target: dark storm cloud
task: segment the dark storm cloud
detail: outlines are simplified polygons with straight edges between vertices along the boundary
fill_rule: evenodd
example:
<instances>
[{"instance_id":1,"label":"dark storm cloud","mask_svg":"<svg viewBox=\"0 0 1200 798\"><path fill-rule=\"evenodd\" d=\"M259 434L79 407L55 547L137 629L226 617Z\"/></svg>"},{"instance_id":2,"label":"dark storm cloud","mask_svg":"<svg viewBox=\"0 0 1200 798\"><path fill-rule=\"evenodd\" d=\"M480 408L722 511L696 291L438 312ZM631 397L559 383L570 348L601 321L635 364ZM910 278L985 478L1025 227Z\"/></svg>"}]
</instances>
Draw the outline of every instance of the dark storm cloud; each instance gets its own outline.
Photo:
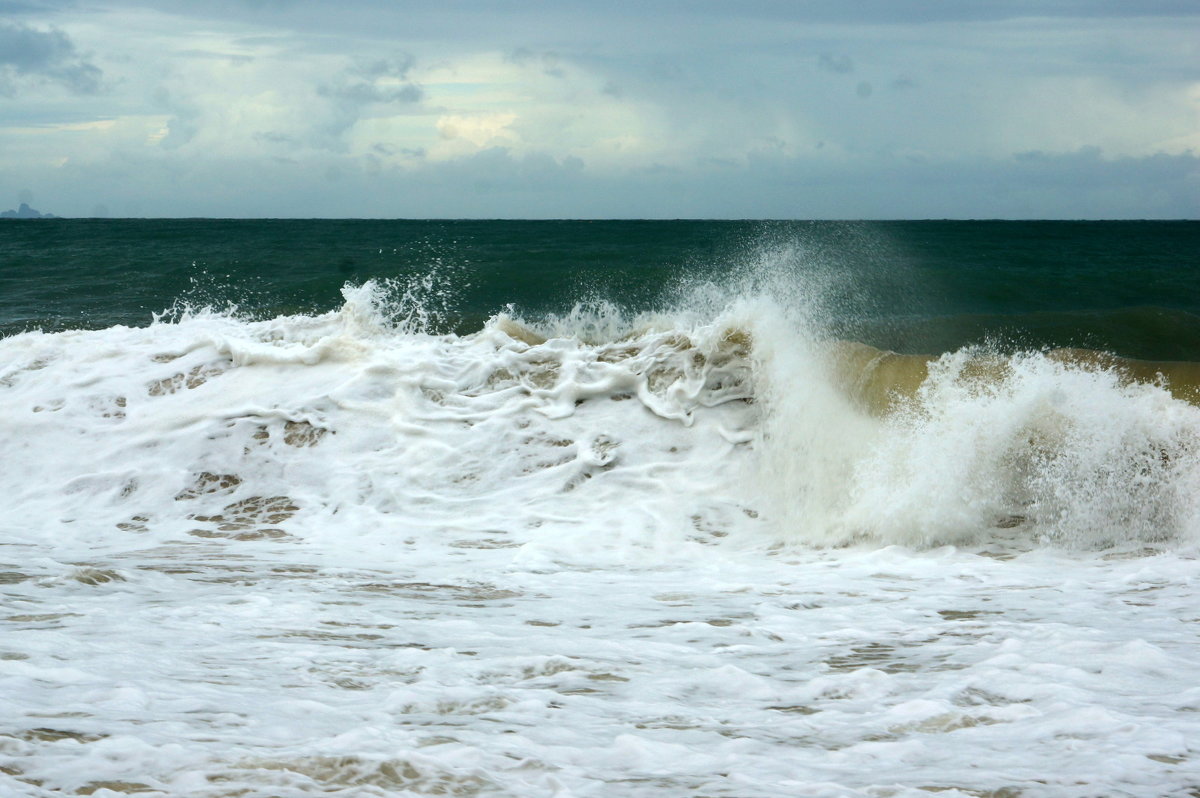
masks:
<instances>
[{"instance_id":1,"label":"dark storm cloud","mask_svg":"<svg viewBox=\"0 0 1200 798\"><path fill-rule=\"evenodd\" d=\"M24 24L0 22L0 94L13 97L24 79L57 83L78 94L88 94L98 92L102 74L100 70L78 54L72 40L60 30L52 29L44 31Z\"/></svg>"}]
</instances>

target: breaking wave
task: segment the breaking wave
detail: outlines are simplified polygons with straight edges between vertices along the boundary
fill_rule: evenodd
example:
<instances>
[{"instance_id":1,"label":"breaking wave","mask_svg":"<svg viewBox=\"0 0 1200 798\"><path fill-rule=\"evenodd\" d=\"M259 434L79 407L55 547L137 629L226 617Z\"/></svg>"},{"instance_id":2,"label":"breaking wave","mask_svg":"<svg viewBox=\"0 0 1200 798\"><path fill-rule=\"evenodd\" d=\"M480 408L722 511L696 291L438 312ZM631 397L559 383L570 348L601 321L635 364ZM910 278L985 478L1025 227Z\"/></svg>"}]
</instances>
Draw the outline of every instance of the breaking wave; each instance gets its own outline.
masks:
<instances>
[{"instance_id":1,"label":"breaking wave","mask_svg":"<svg viewBox=\"0 0 1200 798\"><path fill-rule=\"evenodd\" d=\"M1135 362L1084 350L1009 353L968 348L937 357L896 354L833 338L821 321L820 286L775 283L750 270L730 283L687 286L675 308L633 314L610 302L582 303L564 315L531 318L512 307L466 335L433 333L451 301L442 282L347 285L342 307L332 313L253 320L227 309L177 307L147 327L21 334L0 340L0 393L12 453L0 467L5 484L16 486L4 525L62 539L99 533L113 548L192 539L236 544L343 536L355 546L395 545L419 535L438 537L449 546L513 546L535 560L676 556L694 546L842 545L861 541L922 546L1015 538L1085 547L1195 539L1199 514L1200 364Z\"/></svg>"}]
</instances>

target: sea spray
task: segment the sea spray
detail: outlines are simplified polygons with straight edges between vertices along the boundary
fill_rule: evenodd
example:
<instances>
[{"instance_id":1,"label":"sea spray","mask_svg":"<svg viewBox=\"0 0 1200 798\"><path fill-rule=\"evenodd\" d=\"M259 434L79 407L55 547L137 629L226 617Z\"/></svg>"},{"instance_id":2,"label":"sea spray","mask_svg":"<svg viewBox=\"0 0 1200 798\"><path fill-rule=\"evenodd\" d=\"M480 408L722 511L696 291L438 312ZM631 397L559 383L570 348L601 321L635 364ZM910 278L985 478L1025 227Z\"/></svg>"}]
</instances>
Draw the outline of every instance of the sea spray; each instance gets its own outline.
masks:
<instances>
[{"instance_id":1,"label":"sea spray","mask_svg":"<svg viewBox=\"0 0 1200 798\"><path fill-rule=\"evenodd\" d=\"M772 301L762 299L747 322L754 338L755 390L762 418L756 439L756 465L769 516L781 540L821 545L842 542L853 536L844 529L841 520L848 506L855 501L851 484L855 465L866 449L879 422L860 412L830 378L825 344L779 311Z\"/></svg>"},{"instance_id":2,"label":"sea spray","mask_svg":"<svg viewBox=\"0 0 1200 798\"><path fill-rule=\"evenodd\" d=\"M1083 350L1005 351L998 346L966 347L942 356L902 356L831 338L835 318L847 318L839 292L846 275L820 263L797 264L791 251L780 262L762 256L749 271L732 273L718 319L744 330L753 341L754 391L760 413L754 457L760 501L781 540L834 546L857 541L926 546L1024 536L1037 543L1088 548L1167 541L1194 542L1200 521L1196 487L1200 474L1200 408L1179 399L1194 396L1194 364L1134 361ZM722 293L708 284L693 291L691 307L713 309Z\"/></svg>"},{"instance_id":3,"label":"sea spray","mask_svg":"<svg viewBox=\"0 0 1200 798\"><path fill-rule=\"evenodd\" d=\"M872 445L856 466L852 483L858 498L847 514L847 523L882 541L921 545L982 540L1004 528L1023 527L1035 540L1087 547L1194 537L1198 509L1193 498L1200 463L1194 442L1200 432L1200 409L1175 399L1160 386L1125 382L1118 373L1064 364L1039 353L1006 355L962 349L930 363L928 380L885 418Z\"/></svg>"}]
</instances>

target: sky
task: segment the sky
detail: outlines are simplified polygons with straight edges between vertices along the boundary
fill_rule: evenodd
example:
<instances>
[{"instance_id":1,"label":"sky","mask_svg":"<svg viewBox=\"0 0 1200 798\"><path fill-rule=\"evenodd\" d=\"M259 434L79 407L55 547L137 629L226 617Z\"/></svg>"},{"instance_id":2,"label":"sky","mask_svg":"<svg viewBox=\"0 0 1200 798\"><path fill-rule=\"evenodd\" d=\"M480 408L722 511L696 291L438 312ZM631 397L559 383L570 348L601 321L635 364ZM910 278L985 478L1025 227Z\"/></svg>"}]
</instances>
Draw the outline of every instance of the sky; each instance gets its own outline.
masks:
<instances>
[{"instance_id":1,"label":"sky","mask_svg":"<svg viewBox=\"0 0 1200 798\"><path fill-rule=\"evenodd\" d=\"M0 211L23 202L59 216L162 217L655 218L1200 218L1200 3L1195 0L789 0L610 0L386 2L382 0L158 0L0 0Z\"/></svg>"}]
</instances>

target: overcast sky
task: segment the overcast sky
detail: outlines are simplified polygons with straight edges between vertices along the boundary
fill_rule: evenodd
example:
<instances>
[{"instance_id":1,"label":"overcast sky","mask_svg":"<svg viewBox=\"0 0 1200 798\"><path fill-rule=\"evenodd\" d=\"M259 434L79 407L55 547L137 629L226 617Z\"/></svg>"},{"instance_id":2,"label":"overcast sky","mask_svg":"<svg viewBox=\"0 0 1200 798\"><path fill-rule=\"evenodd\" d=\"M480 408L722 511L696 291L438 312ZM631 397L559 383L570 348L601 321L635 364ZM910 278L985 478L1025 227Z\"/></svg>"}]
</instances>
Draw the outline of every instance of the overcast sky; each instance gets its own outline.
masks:
<instances>
[{"instance_id":1,"label":"overcast sky","mask_svg":"<svg viewBox=\"0 0 1200 798\"><path fill-rule=\"evenodd\" d=\"M388 2L377 0L68 1L0 0L0 211L21 202L63 216L830 218L1196 218L1200 213L1200 3L1195 0L789 0L608 0Z\"/></svg>"}]
</instances>

